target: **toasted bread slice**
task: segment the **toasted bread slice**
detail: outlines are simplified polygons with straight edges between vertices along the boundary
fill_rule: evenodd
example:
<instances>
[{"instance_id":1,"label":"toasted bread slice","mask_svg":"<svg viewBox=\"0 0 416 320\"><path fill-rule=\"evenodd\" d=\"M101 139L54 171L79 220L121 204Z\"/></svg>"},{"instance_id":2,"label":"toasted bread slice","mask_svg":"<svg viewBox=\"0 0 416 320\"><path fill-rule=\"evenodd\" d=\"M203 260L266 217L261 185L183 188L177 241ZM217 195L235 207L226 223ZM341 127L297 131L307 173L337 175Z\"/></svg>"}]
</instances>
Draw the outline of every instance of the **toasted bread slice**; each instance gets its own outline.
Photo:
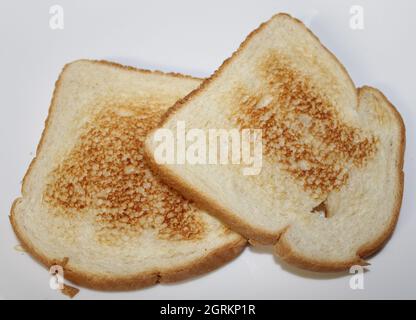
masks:
<instances>
[{"instance_id":1,"label":"toasted bread slice","mask_svg":"<svg viewBox=\"0 0 416 320\"><path fill-rule=\"evenodd\" d=\"M241 174L241 165L231 164L208 165L174 164L158 165L154 155L158 144L155 140L156 129L148 137L145 144L146 153L166 182L197 202L253 243L276 244L277 253L289 261L302 267L317 270L340 270L357 263L362 263L362 258L377 249L391 233L397 219L402 195L404 135L404 127L400 116L382 94L374 89L367 88L357 91L345 69L337 60L301 22L285 14L278 14L249 35L234 55L195 91L176 103L159 127L176 132L178 121L183 121L188 131L193 128L204 129L262 129L263 152L261 174L249 176Z\"/></svg>"},{"instance_id":2,"label":"toasted bread slice","mask_svg":"<svg viewBox=\"0 0 416 320\"><path fill-rule=\"evenodd\" d=\"M245 247L245 240L161 182L151 171L143 158L143 144L147 131L157 124L168 107L199 85L201 80L181 75L139 70L106 62L80 60L66 65L57 82L46 125L36 154L23 181L22 196L13 203L10 219L16 234L26 249L46 266L60 263L64 268L64 277L79 285L106 290L126 290L162 282L175 281L211 270L233 258Z\"/></svg>"}]
</instances>

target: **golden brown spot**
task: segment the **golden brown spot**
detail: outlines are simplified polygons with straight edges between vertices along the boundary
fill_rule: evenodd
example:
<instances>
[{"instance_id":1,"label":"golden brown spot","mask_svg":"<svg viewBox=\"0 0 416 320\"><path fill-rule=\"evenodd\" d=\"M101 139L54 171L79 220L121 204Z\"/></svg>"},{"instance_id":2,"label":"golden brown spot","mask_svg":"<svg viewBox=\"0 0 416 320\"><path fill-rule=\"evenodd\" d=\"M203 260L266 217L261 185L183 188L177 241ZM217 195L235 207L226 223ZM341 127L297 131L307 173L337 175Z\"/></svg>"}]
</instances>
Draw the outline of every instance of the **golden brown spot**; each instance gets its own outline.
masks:
<instances>
[{"instance_id":1,"label":"golden brown spot","mask_svg":"<svg viewBox=\"0 0 416 320\"><path fill-rule=\"evenodd\" d=\"M263 130L263 134L265 154L274 161L278 162L282 168L303 185L304 189L318 197L340 188L348 180L348 169L350 165L361 166L376 152L376 138L342 122L335 108L313 85L310 80L294 68L289 67L288 61L282 56L275 54L271 54L260 67L260 76L264 82L265 92L252 92L243 86L237 87L235 94L238 98L236 111L231 116L232 120L242 128L259 128Z\"/></svg>"},{"instance_id":2,"label":"golden brown spot","mask_svg":"<svg viewBox=\"0 0 416 320\"><path fill-rule=\"evenodd\" d=\"M88 210L96 212L95 219L98 223L97 236L100 241L110 244L126 241L140 234L143 229L154 229L162 239L179 240L195 239L202 236L203 223L196 215L196 210L193 205L157 179L152 173L143 158L143 145L146 133L158 123L164 110L150 112L148 108L140 109L136 107L116 106L104 110L83 128L77 145L71 150L69 156L49 175L49 182L44 192L44 201L53 206L62 208L68 216L78 215Z\"/></svg>"}]
</instances>

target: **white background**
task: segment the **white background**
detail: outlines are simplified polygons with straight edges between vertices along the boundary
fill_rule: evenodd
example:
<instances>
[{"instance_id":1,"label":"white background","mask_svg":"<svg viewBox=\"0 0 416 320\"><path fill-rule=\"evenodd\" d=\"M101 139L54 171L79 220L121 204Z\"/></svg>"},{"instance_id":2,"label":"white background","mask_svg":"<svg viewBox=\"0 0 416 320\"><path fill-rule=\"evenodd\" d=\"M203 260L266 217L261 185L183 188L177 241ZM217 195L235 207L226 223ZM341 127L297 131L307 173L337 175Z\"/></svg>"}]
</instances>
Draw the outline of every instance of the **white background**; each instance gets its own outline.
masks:
<instances>
[{"instance_id":1,"label":"white background","mask_svg":"<svg viewBox=\"0 0 416 320\"><path fill-rule=\"evenodd\" d=\"M405 192L401 214L395 233L385 249L371 259L370 271L365 274L365 290L350 290L349 285L350 274L319 274L297 270L282 263L271 255L269 249L262 250L249 248L233 262L207 275L177 284L159 285L139 291L119 293L98 292L82 289L76 298L196 299L201 298L259 299L306 298L416 298L416 267L415 162L416 68L415 21L416 1L349 0L341 1L212 1L85 1L78 0L30 1L2 0L0 4L0 237L0 298L68 299L49 288L47 271L28 256L13 249L18 243L9 224L8 216L12 200L19 196L21 180L36 149L47 113L55 81L64 64L79 58L106 59L138 67L180 72L202 77L208 76L234 51L249 32L277 12L287 12L303 20L346 67L357 86L367 84L380 88L398 109L404 118L407 131L407 140L405 166ZM59 3L64 9L64 30L50 30L49 25L49 7ZM359 4L364 8L365 30L353 30L349 28L350 6Z\"/></svg>"}]
</instances>

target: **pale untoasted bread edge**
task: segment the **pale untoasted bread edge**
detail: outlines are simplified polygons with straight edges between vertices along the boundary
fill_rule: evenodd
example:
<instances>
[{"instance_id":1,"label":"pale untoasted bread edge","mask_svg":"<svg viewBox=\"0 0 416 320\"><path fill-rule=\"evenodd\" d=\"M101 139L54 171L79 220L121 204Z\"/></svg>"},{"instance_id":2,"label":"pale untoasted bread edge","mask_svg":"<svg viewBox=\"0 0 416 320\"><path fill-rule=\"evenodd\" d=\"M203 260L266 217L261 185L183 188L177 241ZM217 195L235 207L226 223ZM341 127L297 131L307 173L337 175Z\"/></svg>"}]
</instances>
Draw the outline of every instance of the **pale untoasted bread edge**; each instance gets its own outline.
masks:
<instances>
[{"instance_id":1,"label":"pale untoasted bread edge","mask_svg":"<svg viewBox=\"0 0 416 320\"><path fill-rule=\"evenodd\" d=\"M206 256L192 263L161 272L156 270L152 272L140 273L124 277L103 277L77 270L71 266L70 260L63 266L64 270L64 278L79 286L86 287L92 289L110 291L123 291L144 288L159 283L169 283L183 280L209 272L227 263L239 255L246 246L246 239L240 238L234 242L225 245L213 251L209 252ZM17 237L24 249L34 258L48 268L53 265L63 263L51 259L42 254L34 248L21 232L14 220L13 212L16 205L21 198L17 198L13 203L11 211L10 222Z\"/></svg>"},{"instance_id":2,"label":"pale untoasted bread edge","mask_svg":"<svg viewBox=\"0 0 416 320\"><path fill-rule=\"evenodd\" d=\"M244 238L240 238L231 244L227 244L211 252L202 258L189 264L169 270L161 272L157 271L145 273L140 273L126 277L105 278L92 274L90 274L71 268L70 264L64 269L65 273L65 279L72 281L74 284L93 289L112 291L129 290L141 288L158 283L164 283L183 280L204 273L211 271L223 265L236 257L242 252L247 242ZM44 128L38 145L36 151L36 155L32 160L23 178L22 183L21 192L22 196L15 199L11 207L9 219L12 227L18 239L25 250L36 260L42 263L46 268L58 263L41 254L33 247L20 230L14 219L15 210L16 204L25 196L26 182L27 178L31 172L37 156L42 150L44 139L49 129L49 125L52 113L55 112L55 100L61 87L61 83L64 72L69 65L80 60L77 60L64 66L56 82ZM200 80L198 78L178 73L165 73L165 72L140 69L103 60L91 60L81 59L81 60L110 66L134 72L147 73L181 78L196 79Z\"/></svg>"}]
</instances>

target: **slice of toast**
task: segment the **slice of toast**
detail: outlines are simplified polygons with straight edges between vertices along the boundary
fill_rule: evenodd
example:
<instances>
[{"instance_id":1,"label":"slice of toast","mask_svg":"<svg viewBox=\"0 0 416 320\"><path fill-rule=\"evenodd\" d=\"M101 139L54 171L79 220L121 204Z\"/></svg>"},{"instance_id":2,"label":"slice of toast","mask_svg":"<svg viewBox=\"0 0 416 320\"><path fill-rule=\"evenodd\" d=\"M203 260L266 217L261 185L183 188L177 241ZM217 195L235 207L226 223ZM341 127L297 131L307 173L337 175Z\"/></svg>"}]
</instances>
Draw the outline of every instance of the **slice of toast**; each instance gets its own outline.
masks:
<instances>
[{"instance_id":1,"label":"slice of toast","mask_svg":"<svg viewBox=\"0 0 416 320\"><path fill-rule=\"evenodd\" d=\"M402 195L403 181L404 125L399 114L379 91L367 87L357 91L345 69L337 60L301 22L285 14L278 14L249 35L236 52L208 79L196 90L175 104L159 127L176 131L180 122L185 124L187 132L194 128L205 130L214 129L262 129L262 171L257 175L243 175L240 169L244 164L225 164L195 165L188 162L159 165L155 155L158 145L155 139L156 129L150 133L145 144L146 154L166 182L197 202L253 243L275 244L277 253L289 262L313 270L342 270L354 264L363 264L362 258L377 250L391 234L398 216Z\"/></svg>"},{"instance_id":2,"label":"slice of toast","mask_svg":"<svg viewBox=\"0 0 416 320\"><path fill-rule=\"evenodd\" d=\"M146 133L157 124L168 107L199 85L201 80L186 76L139 70L107 62L81 60L66 65L57 82L44 132L36 154L23 181L22 196L15 201L12 207L10 220L16 234L27 251L48 267L55 264L64 266L64 278L80 285L102 290L124 290L142 287L159 282L172 282L211 270L233 258L243 250L246 241L228 228L165 185L153 174L143 158L143 145Z\"/></svg>"}]
</instances>

